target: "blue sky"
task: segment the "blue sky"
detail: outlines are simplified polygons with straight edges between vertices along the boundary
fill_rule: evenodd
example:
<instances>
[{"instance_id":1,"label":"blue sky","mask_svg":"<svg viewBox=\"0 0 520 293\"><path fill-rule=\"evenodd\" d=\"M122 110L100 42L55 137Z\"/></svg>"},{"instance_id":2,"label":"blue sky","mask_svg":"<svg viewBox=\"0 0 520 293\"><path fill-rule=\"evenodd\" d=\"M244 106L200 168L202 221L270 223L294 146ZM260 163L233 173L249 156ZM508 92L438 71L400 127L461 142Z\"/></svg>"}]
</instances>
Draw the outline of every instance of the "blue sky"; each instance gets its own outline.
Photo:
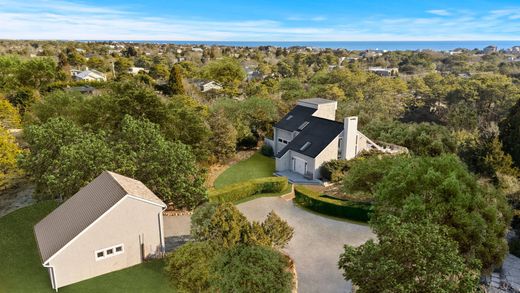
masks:
<instances>
[{"instance_id":1,"label":"blue sky","mask_svg":"<svg viewBox=\"0 0 520 293\"><path fill-rule=\"evenodd\" d=\"M444 40L520 40L520 1L501 0L495 1L474 0L428 1L387 1L379 0L357 1L270 1L211 1L207 0L161 1L100 1L51 0L43 1L0 0L0 39L82 39L145 40L286 41L349 41Z\"/></svg>"}]
</instances>

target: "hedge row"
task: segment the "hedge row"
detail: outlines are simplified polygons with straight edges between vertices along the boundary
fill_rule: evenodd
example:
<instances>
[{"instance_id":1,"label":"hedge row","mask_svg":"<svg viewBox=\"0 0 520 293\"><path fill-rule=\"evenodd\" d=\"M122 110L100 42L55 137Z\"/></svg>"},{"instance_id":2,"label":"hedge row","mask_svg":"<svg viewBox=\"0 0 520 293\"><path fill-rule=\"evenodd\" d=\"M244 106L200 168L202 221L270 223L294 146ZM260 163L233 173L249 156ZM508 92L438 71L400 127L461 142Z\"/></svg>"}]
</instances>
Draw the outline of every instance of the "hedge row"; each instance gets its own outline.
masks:
<instances>
[{"instance_id":1,"label":"hedge row","mask_svg":"<svg viewBox=\"0 0 520 293\"><path fill-rule=\"evenodd\" d=\"M295 186L295 199L297 203L314 211L328 215L359 221L366 222L370 219L370 214L372 210L372 205L369 203L364 203L354 202L350 200L343 200L320 194L307 188L300 186Z\"/></svg>"},{"instance_id":2,"label":"hedge row","mask_svg":"<svg viewBox=\"0 0 520 293\"><path fill-rule=\"evenodd\" d=\"M265 178L254 179L226 186L222 188L209 190L209 200L212 202L233 202L239 200L261 193L273 193L280 192L288 188L288 181L286 177L267 177Z\"/></svg>"}]
</instances>

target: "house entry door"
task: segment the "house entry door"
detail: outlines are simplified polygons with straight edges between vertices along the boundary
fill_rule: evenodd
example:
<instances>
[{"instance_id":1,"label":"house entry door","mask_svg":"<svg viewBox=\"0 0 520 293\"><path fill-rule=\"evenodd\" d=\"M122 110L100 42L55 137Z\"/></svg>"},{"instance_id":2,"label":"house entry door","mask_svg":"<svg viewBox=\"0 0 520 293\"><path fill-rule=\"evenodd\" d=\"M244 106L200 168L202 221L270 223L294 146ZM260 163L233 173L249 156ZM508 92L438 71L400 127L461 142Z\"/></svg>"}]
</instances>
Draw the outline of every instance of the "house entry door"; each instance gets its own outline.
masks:
<instances>
[{"instance_id":1,"label":"house entry door","mask_svg":"<svg viewBox=\"0 0 520 293\"><path fill-rule=\"evenodd\" d=\"M307 170L307 162L304 160L300 158L294 157L293 160L293 171L302 175L306 175L305 174Z\"/></svg>"}]
</instances>

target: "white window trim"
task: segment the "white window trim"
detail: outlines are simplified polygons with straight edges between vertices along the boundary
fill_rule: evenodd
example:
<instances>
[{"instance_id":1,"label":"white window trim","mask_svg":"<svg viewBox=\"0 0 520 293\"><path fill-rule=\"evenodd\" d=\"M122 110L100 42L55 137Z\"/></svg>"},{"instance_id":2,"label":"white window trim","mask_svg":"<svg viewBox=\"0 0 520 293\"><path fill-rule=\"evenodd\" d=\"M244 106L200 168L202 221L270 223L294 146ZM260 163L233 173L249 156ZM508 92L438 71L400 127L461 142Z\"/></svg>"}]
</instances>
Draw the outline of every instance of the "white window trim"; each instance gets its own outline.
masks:
<instances>
[{"instance_id":1,"label":"white window trim","mask_svg":"<svg viewBox=\"0 0 520 293\"><path fill-rule=\"evenodd\" d=\"M95 251L94 253L96 261L98 261L106 259L120 254L123 254L125 250L124 249L124 244L121 243L121 244L116 245ZM111 249L112 249L113 253L109 255L108 256L107 251ZM121 247L122 249L122 250L118 252L116 251L116 247ZM98 254L99 252L103 252L103 256L102 257L98 257Z\"/></svg>"}]
</instances>

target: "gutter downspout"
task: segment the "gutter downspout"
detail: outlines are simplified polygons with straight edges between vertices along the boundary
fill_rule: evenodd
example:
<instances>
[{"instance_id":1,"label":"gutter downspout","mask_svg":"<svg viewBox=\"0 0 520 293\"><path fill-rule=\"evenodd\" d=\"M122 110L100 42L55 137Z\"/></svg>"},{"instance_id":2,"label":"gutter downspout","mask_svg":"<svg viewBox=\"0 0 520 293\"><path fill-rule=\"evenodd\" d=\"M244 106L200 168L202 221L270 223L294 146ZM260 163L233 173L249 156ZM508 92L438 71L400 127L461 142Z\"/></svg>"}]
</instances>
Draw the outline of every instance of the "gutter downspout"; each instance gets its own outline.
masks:
<instances>
[{"instance_id":1,"label":"gutter downspout","mask_svg":"<svg viewBox=\"0 0 520 293\"><path fill-rule=\"evenodd\" d=\"M56 285L54 270L54 267L48 264L42 263L43 267L50 269L51 273L51 283L53 290L54 288L57 293L58 291L58 289Z\"/></svg>"},{"instance_id":2,"label":"gutter downspout","mask_svg":"<svg viewBox=\"0 0 520 293\"><path fill-rule=\"evenodd\" d=\"M163 257L165 253L165 246L163 224L163 213L167 208L167 206L164 206L158 216L159 216L159 229L161 245L161 253Z\"/></svg>"}]
</instances>

